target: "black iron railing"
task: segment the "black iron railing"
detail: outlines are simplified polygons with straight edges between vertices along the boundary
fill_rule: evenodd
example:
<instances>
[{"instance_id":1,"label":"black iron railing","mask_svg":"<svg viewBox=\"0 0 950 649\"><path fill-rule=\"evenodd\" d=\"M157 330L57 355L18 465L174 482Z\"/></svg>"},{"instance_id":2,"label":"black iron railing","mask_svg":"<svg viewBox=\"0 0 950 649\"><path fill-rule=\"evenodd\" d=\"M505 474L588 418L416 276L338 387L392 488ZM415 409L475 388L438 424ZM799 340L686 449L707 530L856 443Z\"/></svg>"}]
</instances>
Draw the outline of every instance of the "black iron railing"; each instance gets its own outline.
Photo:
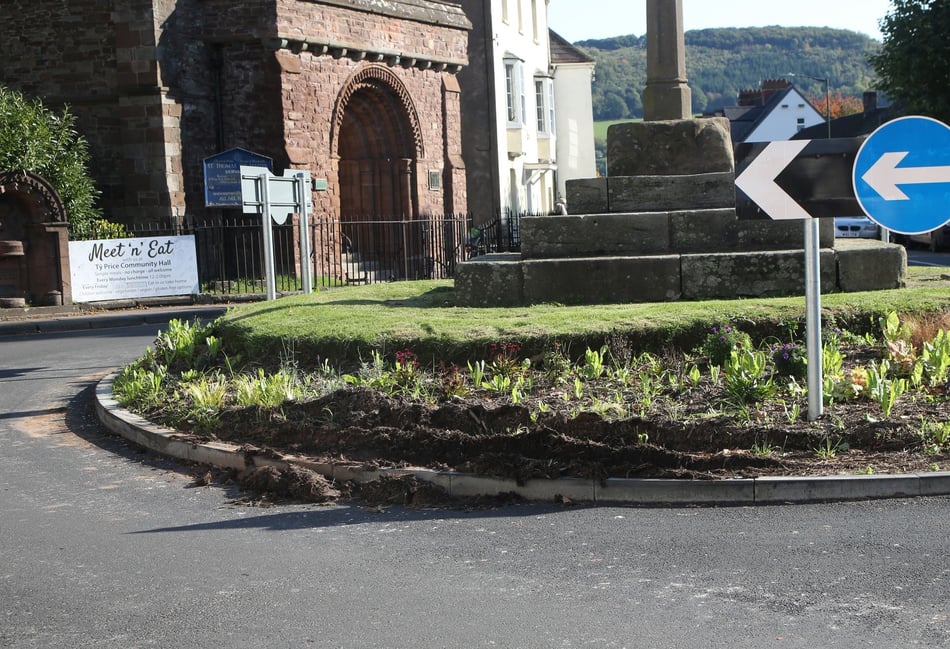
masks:
<instances>
[{"instance_id":1,"label":"black iron railing","mask_svg":"<svg viewBox=\"0 0 950 649\"><path fill-rule=\"evenodd\" d=\"M497 219L481 228L474 228L470 216L451 215L409 220L370 220L355 218L314 218L309 227L311 272L315 288L407 280L452 278L460 261L488 252L517 250L520 245L518 218ZM128 229L132 236L194 235L200 284L202 293L229 294L260 293L265 291L262 223L258 217L239 216L180 227L169 223L138 224ZM283 225L273 225L277 291L283 293L301 290L298 222L290 219Z\"/></svg>"}]
</instances>

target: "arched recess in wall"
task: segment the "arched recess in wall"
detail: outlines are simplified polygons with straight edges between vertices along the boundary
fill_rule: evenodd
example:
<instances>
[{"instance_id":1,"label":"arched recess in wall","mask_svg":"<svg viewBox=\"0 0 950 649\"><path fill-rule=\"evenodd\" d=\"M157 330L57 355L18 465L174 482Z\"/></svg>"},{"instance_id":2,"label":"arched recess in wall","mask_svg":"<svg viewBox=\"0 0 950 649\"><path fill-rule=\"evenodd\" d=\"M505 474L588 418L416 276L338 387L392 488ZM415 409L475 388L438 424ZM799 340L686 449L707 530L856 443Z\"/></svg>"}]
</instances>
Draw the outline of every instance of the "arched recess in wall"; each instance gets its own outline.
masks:
<instances>
[{"instance_id":1,"label":"arched recess in wall","mask_svg":"<svg viewBox=\"0 0 950 649\"><path fill-rule=\"evenodd\" d=\"M354 73L343 87L335 106L332 154L339 159L339 182L342 218L365 220L410 220L418 216L417 175L417 161L425 158L418 116L411 98L402 81L387 66L369 65Z\"/></svg>"}]
</instances>

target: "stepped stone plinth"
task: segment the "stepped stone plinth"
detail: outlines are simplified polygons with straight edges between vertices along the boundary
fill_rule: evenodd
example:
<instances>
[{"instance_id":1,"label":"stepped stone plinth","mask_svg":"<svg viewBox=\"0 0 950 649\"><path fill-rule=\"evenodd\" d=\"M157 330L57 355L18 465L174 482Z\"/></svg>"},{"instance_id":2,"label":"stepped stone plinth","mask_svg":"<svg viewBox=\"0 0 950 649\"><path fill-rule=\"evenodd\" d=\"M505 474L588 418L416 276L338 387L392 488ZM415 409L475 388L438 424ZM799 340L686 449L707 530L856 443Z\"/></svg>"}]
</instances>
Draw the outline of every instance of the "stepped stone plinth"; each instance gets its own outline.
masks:
<instances>
[{"instance_id":1,"label":"stepped stone plinth","mask_svg":"<svg viewBox=\"0 0 950 649\"><path fill-rule=\"evenodd\" d=\"M727 120L717 118L614 125L608 131L608 169L621 175L567 182L569 215L526 217L521 220L522 253L489 255L461 263L456 272L456 300L460 306L517 306L541 303L592 304L803 295L805 285L804 224L800 221L739 220L735 208L734 161ZM890 289L902 286L906 275L906 253L901 246L873 241L836 243L832 218L820 222L820 283L823 292Z\"/></svg>"}]
</instances>

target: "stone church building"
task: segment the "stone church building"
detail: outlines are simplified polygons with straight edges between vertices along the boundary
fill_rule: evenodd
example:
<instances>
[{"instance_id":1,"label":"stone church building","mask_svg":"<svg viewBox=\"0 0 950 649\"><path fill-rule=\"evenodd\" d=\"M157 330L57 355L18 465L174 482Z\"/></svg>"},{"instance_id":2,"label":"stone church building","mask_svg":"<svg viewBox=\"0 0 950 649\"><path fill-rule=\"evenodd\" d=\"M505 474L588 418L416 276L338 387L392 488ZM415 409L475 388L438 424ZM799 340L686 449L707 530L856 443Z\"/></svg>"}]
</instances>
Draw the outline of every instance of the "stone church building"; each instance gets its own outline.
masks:
<instances>
[{"instance_id":1,"label":"stone church building","mask_svg":"<svg viewBox=\"0 0 950 649\"><path fill-rule=\"evenodd\" d=\"M326 180L326 190L314 192L314 214L410 219L466 211L465 169L461 157L460 93L456 75L467 62L469 22L458 4L428 0L3 0L0 27L0 83L54 107L69 105L91 150L92 169L107 217L125 223L165 221L184 224L214 216L204 207L204 159L234 147L273 158L275 172L304 168L316 179Z\"/></svg>"}]
</instances>

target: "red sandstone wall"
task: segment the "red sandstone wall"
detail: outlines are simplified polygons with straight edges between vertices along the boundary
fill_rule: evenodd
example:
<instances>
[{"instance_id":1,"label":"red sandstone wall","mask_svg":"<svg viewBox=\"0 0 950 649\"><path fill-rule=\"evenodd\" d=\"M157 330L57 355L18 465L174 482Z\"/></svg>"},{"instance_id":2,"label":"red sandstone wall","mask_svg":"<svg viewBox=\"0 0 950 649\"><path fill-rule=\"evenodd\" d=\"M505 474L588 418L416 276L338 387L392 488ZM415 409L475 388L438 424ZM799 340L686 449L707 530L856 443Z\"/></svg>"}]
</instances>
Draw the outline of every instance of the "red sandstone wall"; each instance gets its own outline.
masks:
<instances>
[{"instance_id":1,"label":"red sandstone wall","mask_svg":"<svg viewBox=\"0 0 950 649\"><path fill-rule=\"evenodd\" d=\"M77 116L79 129L90 143L94 173L108 216L128 222L164 219L193 220L209 216L203 205L203 158L223 150L239 146L273 157L278 173L287 166L302 167L330 181L330 192L316 194L317 209L332 213L339 204L332 151L333 109L345 80L367 62L274 49L273 38L330 40L351 46L466 62L466 29L352 10L305 0L93 0L2 0L4 20L0 21L0 82L55 105L68 102ZM392 65L412 99L426 152L417 173L420 212L460 212L466 196L454 170L460 167L460 121L451 72ZM443 171L443 186L453 191L429 191L427 171Z\"/></svg>"}]
</instances>

